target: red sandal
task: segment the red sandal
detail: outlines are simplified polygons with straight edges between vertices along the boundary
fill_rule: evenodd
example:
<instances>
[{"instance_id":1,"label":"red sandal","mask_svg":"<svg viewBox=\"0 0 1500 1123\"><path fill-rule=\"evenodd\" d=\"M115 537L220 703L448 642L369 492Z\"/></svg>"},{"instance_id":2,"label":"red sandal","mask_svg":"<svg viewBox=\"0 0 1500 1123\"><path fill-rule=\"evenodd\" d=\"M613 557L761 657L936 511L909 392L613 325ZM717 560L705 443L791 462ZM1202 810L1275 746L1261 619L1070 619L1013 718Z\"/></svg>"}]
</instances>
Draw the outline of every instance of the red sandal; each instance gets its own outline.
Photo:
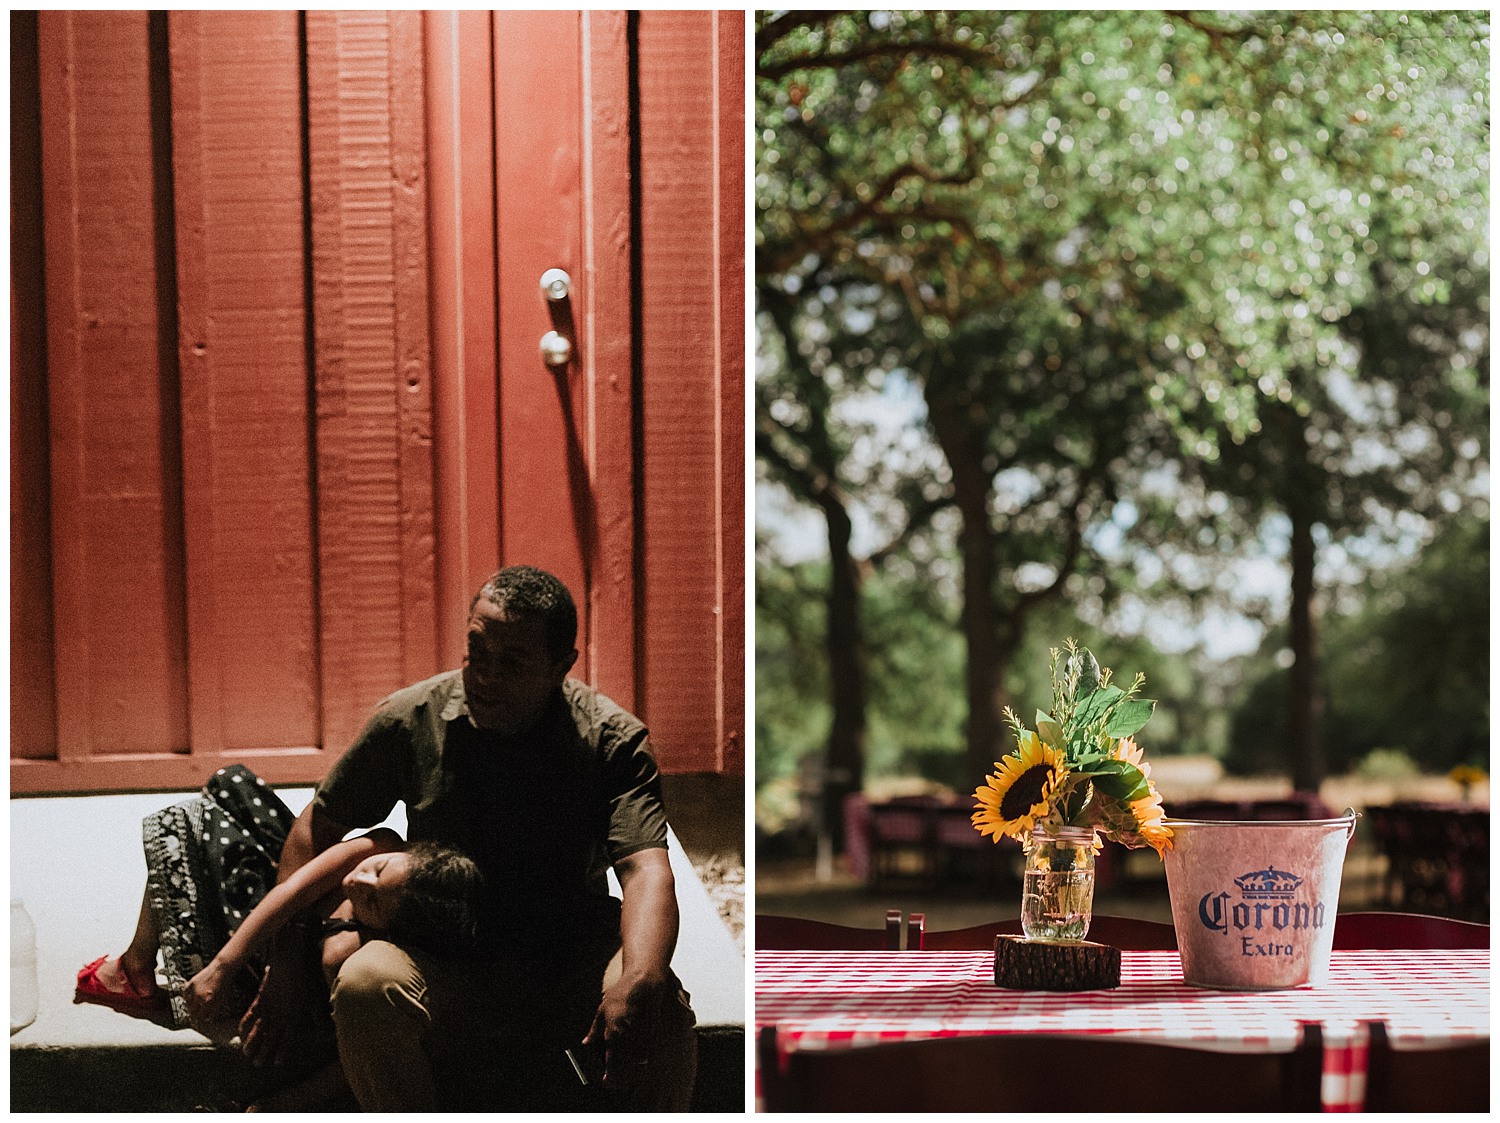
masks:
<instances>
[{"instance_id":1,"label":"red sandal","mask_svg":"<svg viewBox=\"0 0 1500 1123\"><path fill-rule=\"evenodd\" d=\"M165 992L158 990L146 993L136 990L125 975L127 989L119 991L110 989L98 976L98 969L108 960L109 956L103 956L82 968L78 973L74 999L74 1004L87 1003L100 1004L123 1013L144 1016L160 1013L169 1006Z\"/></svg>"}]
</instances>

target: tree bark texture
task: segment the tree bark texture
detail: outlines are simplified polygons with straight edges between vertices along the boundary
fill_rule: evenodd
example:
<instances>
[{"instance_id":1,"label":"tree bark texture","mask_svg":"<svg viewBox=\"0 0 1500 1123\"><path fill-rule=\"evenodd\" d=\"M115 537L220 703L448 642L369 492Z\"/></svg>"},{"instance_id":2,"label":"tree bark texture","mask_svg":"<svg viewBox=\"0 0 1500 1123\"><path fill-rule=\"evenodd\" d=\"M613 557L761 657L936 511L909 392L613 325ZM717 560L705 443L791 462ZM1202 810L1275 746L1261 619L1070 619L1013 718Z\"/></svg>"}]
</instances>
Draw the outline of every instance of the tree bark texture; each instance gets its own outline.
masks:
<instances>
[{"instance_id":1,"label":"tree bark texture","mask_svg":"<svg viewBox=\"0 0 1500 1123\"><path fill-rule=\"evenodd\" d=\"M820 501L827 519L831 567L828 607L827 643L832 709L822 801L823 829L837 851L843 848L843 805L846 796L862 789L867 727L867 660L860 615L861 570L851 551L852 524L847 510L832 493L825 492Z\"/></svg>"},{"instance_id":2,"label":"tree bark texture","mask_svg":"<svg viewBox=\"0 0 1500 1123\"><path fill-rule=\"evenodd\" d=\"M963 520L959 538L963 569L961 618L966 647L966 694L968 709L966 728L966 769L976 787L1000 754L1003 739L1004 663L999 642L999 615L995 599L998 565L990 520L991 481L983 469L984 455L983 439L969 426L959 398L935 389L934 380L928 378L926 397L933 429L952 473L954 498Z\"/></svg>"},{"instance_id":3,"label":"tree bark texture","mask_svg":"<svg viewBox=\"0 0 1500 1123\"><path fill-rule=\"evenodd\" d=\"M1003 988L1029 990L1074 991L1117 988L1120 984L1121 951L1115 947L1084 941L1073 943L1050 943L1029 941L1021 936L998 935L995 944L995 984Z\"/></svg>"},{"instance_id":4,"label":"tree bark texture","mask_svg":"<svg viewBox=\"0 0 1500 1123\"><path fill-rule=\"evenodd\" d=\"M1289 507L1292 522L1290 632L1293 661L1290 673L1289 704L1289 742L1294 790L1301 792L1317 792L1324 777L1325 763L1322 736L1323 701L1320 686L1317 626L1314 603L1315 593L1315 545L1312 534L1312 520L1295 500Z\"/></svg>"},{"instance_id":5,"label":"tree bark texture","mask_svg":"<svg viewBox=\"0 0 1500 1123\"><path fill-rule=\"evenodd\" d=\"M1305 421L1287 409L1278 418L1285 426L1283 434L1287 459L1285 506L1291 525L1290 545L1291 591L1289 628L1293 662L1290 670L1288 727L1293 787L1298 792L1317 792L1325 775L1325 757L1322 736L1323 701L1320 680L1316 609L1316 545L1312 534L1318 513L1326 507L1324 498L1318 491L1320 484L1310 462Z\"/></svg>"}]
</instances>

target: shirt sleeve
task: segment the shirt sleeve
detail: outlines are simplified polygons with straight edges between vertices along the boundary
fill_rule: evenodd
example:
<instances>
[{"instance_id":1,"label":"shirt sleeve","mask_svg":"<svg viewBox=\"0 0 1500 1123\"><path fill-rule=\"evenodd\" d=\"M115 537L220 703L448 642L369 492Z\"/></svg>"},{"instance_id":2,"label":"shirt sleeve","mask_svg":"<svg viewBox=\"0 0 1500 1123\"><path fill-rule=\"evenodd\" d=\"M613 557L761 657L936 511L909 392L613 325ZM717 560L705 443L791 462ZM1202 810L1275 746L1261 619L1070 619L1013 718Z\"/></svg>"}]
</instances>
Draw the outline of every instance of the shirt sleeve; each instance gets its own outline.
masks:
<instances>
[{"instance_id":1,"label":"shirt sleeve","mask_svg":"<svg viewBox=\"0 0 1500 1123\"><path fill-rule=\"evenodd\" d=\"M314 804L335 822L346 827L371 826L384 820L402 797L401 783L408 771L410 733L400 714L383 708L375 713L359 736L318 786L313 797Z\"/></svg>"},{"instance_id":2,"label":"shirt sleeve","mask_svg":"<svg viewBox=\"0 0 1500 1123\"><path fill-rule=\"evenodd\" d=\"M639 726L615 746L609 757L610 807L607 849L612 864L640 850L667 847L667 819L662 797L660 775L645 728Z\"/></svg>"}]
</instances>

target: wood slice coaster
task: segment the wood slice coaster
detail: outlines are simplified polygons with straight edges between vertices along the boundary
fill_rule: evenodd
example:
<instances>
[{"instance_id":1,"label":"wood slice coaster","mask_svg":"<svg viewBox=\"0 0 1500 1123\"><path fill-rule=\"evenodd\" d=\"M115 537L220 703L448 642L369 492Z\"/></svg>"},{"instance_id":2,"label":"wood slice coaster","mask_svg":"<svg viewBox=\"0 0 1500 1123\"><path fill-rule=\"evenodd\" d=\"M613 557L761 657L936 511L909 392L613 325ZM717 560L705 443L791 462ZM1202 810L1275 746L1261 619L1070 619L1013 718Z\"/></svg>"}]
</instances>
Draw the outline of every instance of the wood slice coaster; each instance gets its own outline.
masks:
<instances>
[{"instance_id":1,"label":"wood slice coaster","mask_svg":"<svg viewBox=\"0 0 1500 1123\"><path fill-rule=\"evenodd\" d=\"M1025 990L1076 991L1117 988L1120 984L1121 956L1119 948L1091 942L1057 943L1030 941L1021 936L997 935L995 941L995 984L1000 987Z\"/></svg>"}]
</instances>

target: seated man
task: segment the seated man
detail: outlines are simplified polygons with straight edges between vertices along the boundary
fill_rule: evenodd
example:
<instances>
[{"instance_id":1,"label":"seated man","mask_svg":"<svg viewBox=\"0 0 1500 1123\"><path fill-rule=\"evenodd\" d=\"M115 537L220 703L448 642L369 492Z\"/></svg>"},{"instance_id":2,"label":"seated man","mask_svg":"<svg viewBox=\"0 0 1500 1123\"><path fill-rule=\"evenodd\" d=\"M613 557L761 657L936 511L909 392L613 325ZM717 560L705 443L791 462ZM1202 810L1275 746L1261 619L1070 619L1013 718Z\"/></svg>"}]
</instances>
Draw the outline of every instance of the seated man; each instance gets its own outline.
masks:
<instances>
[{"instance_id":1,"label":"seated man","mask_svg":"<svg viewBox=\"0 0 1500 1123\"><path fill-rule=\"evenodd\" d=\"M291 829L278 875L281 879L354 828L378 823L404 800L411 839L440 841L473 857L484 877L478 957L449 962L379 939L369 940L342 965L333 989L332 1006L343 1070L362 1109L397 1111L514 1106L561 1075L575 1082L564 1049L603 1060L603 1085L621 1105L641 1110L687 1110L697 1061L693 1014L670 964L679 925L659 777L644 725L616 704L567 674L576 659L576 610L568 590L550 573L512 566L492 576L471 603L464 666L402 690L385 700ZM243 1027L245 1051L259 1064L285 1052L296 998L295 947L287 946L273 960ZM608 894L607 867L616 870L623 900Z\"/></svg>"}]
</instances>

